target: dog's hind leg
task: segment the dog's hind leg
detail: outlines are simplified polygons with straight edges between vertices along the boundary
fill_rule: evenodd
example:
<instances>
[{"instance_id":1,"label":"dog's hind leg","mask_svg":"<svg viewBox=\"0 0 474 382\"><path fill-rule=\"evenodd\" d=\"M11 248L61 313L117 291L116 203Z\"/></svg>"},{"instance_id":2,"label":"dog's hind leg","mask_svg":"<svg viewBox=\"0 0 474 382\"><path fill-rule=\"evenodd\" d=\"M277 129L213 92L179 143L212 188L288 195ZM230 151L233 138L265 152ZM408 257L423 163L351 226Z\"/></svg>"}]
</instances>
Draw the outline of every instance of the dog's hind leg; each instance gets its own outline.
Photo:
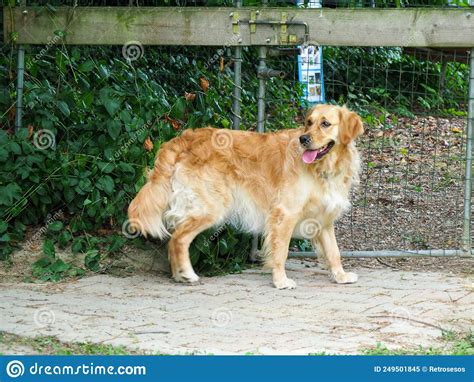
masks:
<instances>
[{"instance_id":1,"label":"dog's hind leg","mask_svg":"<svg viewBox=\"0 0 474 382\"><path fill-rule=\"evenodd\" d=\"M178 282L195 282L199 280L199 278L194 271L190 260L189 251L189 246L198 234L214 225L219 218L209 215L196 217L189 217L177 226L174 231L168 245L168 251L172 274L173 279Z\"/></svg>"},{"instance_id":2,"label":"dog's hind leg","mask_svg":"<svg viewBox=\"0 0 474 382\"><path fill-rule=\"evenodd\" d=\"M285 267L286 260L288 256L288 250L291 238L297 219L295 216L290 215L282 210L277 208L272 213L268 222L267 233L264 244L267 254L266 266L272 269L273 282L276 288L281 289L292 289L296 287L296 283L291 279L286 276Z\"/></svg>"},{"instance_id":3,"label":"dog's hind leg","mask_svg":"<svg viewBox=\"0 0 474 382\"><path fill-rule=\"evenodd\" d=\"M331 225L330 227L322 229L317 239L313 240L313 244L318 250L318 254L321 255L325 262L327 267L331 273L332 279L338 283L344 284L347 283L355 283L358 278L357 274L350 272L345 272L342 266L340 252L337 243L334 230L334 226Z\"/></svg>"}]
</instances>

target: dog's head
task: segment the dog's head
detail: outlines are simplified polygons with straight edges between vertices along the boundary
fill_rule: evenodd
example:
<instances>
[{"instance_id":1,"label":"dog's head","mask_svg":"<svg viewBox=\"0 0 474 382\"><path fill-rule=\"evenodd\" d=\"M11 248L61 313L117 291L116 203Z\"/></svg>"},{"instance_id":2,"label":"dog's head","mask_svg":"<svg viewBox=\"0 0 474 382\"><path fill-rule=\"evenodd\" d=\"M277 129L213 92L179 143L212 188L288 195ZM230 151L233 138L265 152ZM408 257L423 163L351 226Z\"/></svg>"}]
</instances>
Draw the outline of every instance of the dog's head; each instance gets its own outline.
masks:
<instances>
[{"instance_id":1,"label":"dog's head","mask_svg":"<svg viewBox=\"0 0 474 382\"><path fill-rule=\"evenodd\" d=\"M345 106L343 107L332 105L316 105L307 112L305 119L305 125L304 134L299 137L300 143L304 151L302 157L303 161L308 164L312 163L323 158L337 146L344 148L356 138L363 133L364 129L361 119L356 113L348 110Z\"/></svg>"}]
</instances>

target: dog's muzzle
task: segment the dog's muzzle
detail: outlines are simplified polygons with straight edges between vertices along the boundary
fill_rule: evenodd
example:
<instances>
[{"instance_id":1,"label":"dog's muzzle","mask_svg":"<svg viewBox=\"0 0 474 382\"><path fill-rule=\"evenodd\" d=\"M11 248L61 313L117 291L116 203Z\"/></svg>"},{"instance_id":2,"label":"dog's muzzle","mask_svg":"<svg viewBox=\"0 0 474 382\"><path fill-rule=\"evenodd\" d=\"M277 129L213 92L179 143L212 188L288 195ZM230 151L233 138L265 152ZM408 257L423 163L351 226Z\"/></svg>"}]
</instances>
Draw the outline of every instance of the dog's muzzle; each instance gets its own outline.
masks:
<instances>
[{"instance_id":1,"label":"dog's muzzle","mask_svg":"<svg viewBox=\"0 0 474 382\"><path fill-rule=\"evenodd\" d=\"M310 135L301 135L299 139L301 145L306 148L309 148L311 144L312 140Z\"/></svg>"}]
</instances>

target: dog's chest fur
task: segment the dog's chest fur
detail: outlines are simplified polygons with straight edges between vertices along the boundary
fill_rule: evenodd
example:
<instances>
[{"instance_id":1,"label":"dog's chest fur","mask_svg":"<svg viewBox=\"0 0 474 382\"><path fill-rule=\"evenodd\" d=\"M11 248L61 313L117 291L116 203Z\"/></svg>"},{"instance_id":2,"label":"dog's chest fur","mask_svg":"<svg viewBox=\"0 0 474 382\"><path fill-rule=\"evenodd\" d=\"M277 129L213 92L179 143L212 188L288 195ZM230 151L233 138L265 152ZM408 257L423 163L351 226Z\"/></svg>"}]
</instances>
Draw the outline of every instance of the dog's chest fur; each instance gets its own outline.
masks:
<instances>
[{"instance_id":1,"label":"dog's chest fur","mask_svg":"<svg viewBox=\"0 0 474 382\"><path fill-rule=\"evenodd\" d=\"M344 183L345 174L341 173L337 174L328 174L322 173L320 177L316 178L304 178L301 183L301 188L305 190L307 195L305 204L302 208L304 218L312 217L312 218L328 220L328 222L334 221L343 212L350 207L348 195L350 185ZM328 223L321 221L322 224Z\"/></svg>"}]
</instances>

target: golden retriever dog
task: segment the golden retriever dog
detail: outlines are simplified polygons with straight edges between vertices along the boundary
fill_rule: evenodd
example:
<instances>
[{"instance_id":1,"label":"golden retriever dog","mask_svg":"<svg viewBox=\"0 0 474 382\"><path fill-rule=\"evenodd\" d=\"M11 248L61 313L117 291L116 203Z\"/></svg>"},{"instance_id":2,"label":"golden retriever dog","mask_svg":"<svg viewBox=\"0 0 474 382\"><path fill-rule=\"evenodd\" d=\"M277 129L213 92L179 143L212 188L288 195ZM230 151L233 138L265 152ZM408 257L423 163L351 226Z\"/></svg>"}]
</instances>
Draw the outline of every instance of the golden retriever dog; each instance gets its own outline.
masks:
<instances>
[{"instance_id":1,"label":"golden retriever dog","mask_svg":"<svg viewBox=\"0 0 474 382\"><path fill-rule=\"evenodd\" d=\"M131 203L128 210L129 224L143 234L164 239L170 236L168 247L169 258L173 279L180 282L195 282L200 279L193 270L189 255L189 246L198 234L211 227L229 223L246 232L264 235L263 251L266 265L272 270L273 284L280 289L292 289L297 284L286 276L285 267L291 237L309 239L325 261L333 280L338 283L355 283L358 275L343 271L333 223L350 206L349 197L350 188L358 179L360 160L354 141L364 130L360 117L346 108L332 105L317 105L307 112L304 127L263 134L208 127L185 131L179 136L161 146L147 182Z\"/></svg>"}]
</instances>

